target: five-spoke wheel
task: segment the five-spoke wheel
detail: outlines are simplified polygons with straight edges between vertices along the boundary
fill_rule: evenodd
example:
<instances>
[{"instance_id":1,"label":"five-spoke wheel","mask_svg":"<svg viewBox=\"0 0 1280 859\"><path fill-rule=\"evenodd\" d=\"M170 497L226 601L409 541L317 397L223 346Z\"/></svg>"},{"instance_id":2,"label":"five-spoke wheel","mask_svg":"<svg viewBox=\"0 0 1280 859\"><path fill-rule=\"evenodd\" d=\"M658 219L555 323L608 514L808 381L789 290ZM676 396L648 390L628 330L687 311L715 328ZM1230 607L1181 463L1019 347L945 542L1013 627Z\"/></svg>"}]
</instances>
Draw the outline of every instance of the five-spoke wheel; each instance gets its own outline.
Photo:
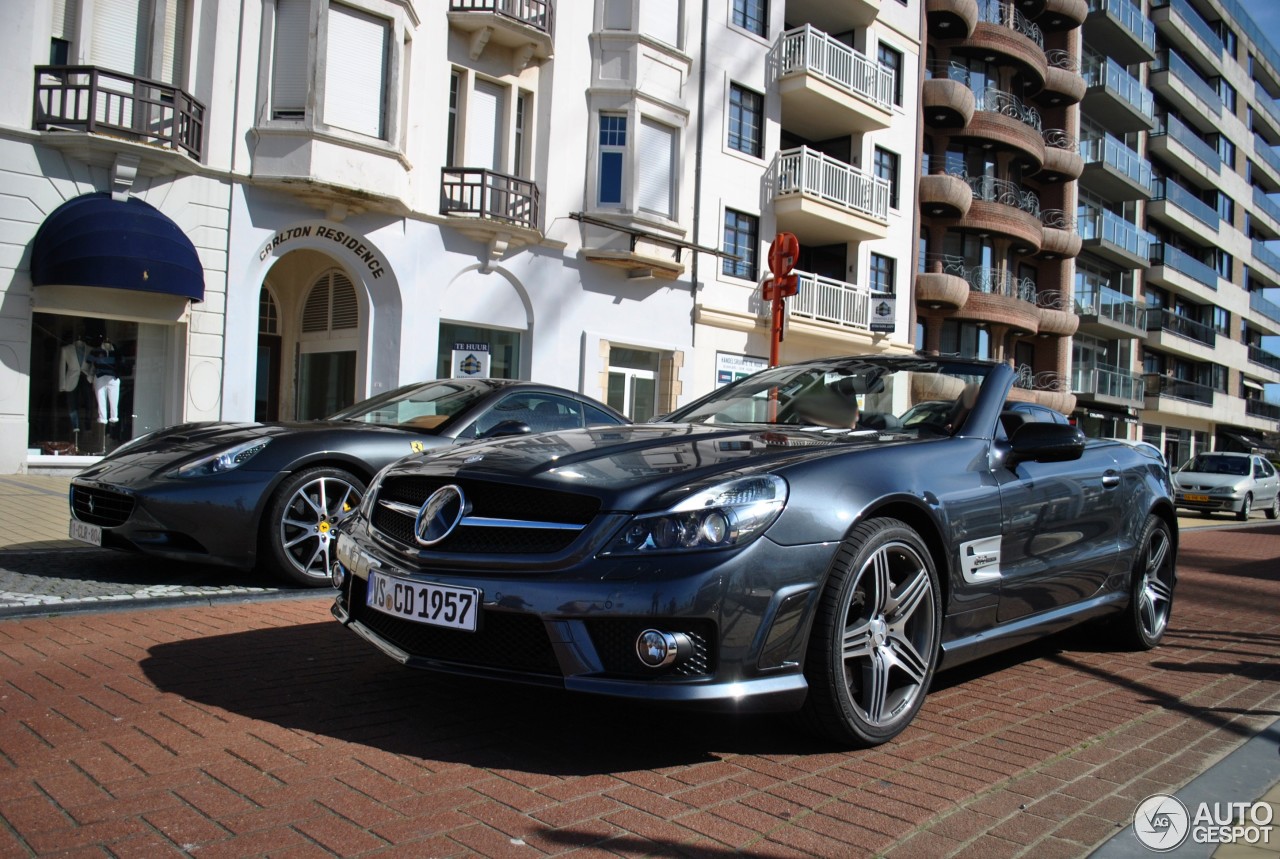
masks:
<instances>
[{"instance_id":1,"label":"five-spoke wheel","mask_svg":"<svg viewBox=\"0 0 1280 859\"><path fill-rule=\"evenodd\" d=\"M269 507L264 531L265 551L278 572L295 583L320 587L330 582L331 546L336 534L335 528L357 507L365 490L364 484L352 474L338 468L323 467L304 470L288 478L276 492Z\"/></svg>"},{"instance_id":2,"label":"five-spoke wheel","mask_svg":"<svg viewBox=\"0 0 1280 859\"><path fill-rule=\"evenodd\" d=\"M805 666L810 688L804 715L814 728L840 741L869 746L887 741L907 727L923 702L937 661L942 609L937 575L929 551L915 531L898 520L876 519L857 526L841 548L823 594Z\"/></svg>"},{"instance_id":3,"label":"five-spoke wheel","mask_svg":"<svg viewBox=\"0 0 1280 859\"><path fill-rule=\"evenodd\" d=\"M1161 518L1153 515L1148 518L1141 537L1132 572L1130 602L1120 631L1125 644L1134 649L1147 650L1159 644L1167 628L1172 608L1175 583L1175 549L1169 525Z\"/></svg>"}]
</instances>

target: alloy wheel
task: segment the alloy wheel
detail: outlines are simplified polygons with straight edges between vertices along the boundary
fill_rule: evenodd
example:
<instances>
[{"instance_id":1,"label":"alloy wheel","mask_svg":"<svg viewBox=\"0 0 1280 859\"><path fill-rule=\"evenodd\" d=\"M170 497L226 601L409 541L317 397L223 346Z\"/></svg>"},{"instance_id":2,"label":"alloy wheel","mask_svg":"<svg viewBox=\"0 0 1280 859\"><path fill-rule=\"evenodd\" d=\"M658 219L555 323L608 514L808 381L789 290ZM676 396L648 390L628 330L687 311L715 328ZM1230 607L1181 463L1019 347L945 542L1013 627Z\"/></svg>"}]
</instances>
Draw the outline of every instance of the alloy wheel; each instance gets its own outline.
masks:
<instances>
[{"instance_id":1,"label":"alloy wheel","mask_svg":"<svg viewBox=\"0 0 1280 859\"><path fill-rule=\"evenodd\" d=\"M360 490L348 483L335 477L320 476L299 486L288 500L279 524L278 533L280 545L294 568L305 576L328 579L332 559L330 546L336 535L336 526L355 510L361 499Z\"/></svg>"},{"instance_id":2,"label":"alloy wheel","mask_svg":"<svg viewBox=\"0 0 1280 859\"><path fill-rule=\"evenodd\" d=\"M1145 562L1140 596L1139 617L1145 632L1149 637L1159 639L1168 621L1172 600L1174 570L1172 560L1170 536L1164 528L1155 528L1150 531L1144 554Z\"/></svg>"}]
</instances>

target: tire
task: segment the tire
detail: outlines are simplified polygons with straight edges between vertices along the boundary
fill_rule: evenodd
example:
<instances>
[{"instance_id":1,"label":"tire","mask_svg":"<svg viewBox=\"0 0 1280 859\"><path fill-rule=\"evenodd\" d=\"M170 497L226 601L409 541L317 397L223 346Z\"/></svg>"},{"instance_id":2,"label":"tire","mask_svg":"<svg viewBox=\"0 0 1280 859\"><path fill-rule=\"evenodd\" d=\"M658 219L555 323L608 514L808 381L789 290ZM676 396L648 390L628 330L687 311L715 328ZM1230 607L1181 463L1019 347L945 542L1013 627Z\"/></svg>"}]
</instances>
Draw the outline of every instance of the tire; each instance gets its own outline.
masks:
<instances>
[{"instance_id":1,"label":"tire","mask_svg":"<svg viewBox=\"0 0 1280 859\"><path fill-rule=\"evenodd\" d=\"M1158 516L1150 515L1144 527L1131 575L1129 601L1118 629L1120 643L1125 649L1142 651L1152 649L1160 643L1166 631L1171 614L1176 579L1174 542L1168 524Z\"/></svg>"},{"instance_id":2,"label":"tire","mask_svg":"<svg viewBox=\"0 0 1280 859\"><path fill-rule=\"evenodd\" d=\"M1271 506L1266 509L1265 514L1267 519L1274 520L1280 517L1280 492L1278 492L1276 496L1274 496Z\"/></svg>"},{"instance_id":3,"label":"tire","mask_svg":"<svg viewBox=\"0 0 1280 859\"><path fill-rule=\"evenodd\" d=\"M943 610L938 575L929 551L917 533L900 520L875 518L857 526L838 551L821 597L807 651L805 669L809 692L799 718L809 729L845 745L874 746L890 740L910 724L925 699L938 658Z\"/></svg>"},{"instance_id":4,"label":"tire","mask_svg":"<svg viewBox=\"0 0 1280 859\"><path fill-rule=\"evenodd\" d=\"M287 478L277 490L268 506L262 529L262 554L274 573L295 584L317 587L330 585L331 545L335 527L357 507L365 490L364 482L347 471L332 467L318 467L303 470Z\"/></svg>"},{"instance_id":5,"label":"tire","mask_svg":"<svg viewBox=\"0 0 1280 859\"><path fill-rule=\"evenodd\" d=\"M1252 495L1247 493L1242 502L1241 508L1236 514L1236 518L1240 521L1246 521L1249 519L1252 509Z\"/></svg>"}]
</instances>

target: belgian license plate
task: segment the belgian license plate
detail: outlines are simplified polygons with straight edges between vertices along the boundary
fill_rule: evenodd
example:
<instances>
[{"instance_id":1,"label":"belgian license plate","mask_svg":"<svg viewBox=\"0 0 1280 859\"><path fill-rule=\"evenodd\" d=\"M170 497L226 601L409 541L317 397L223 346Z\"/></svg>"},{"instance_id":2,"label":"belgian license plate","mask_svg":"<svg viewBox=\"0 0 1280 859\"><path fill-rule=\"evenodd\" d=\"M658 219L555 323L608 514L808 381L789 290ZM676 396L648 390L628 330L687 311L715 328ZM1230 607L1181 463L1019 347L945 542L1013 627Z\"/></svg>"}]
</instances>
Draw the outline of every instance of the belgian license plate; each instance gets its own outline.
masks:
<instances>
[{"instance_id":1,"label":"belgian license plate","mask_svg":"<svg viewBox=\"0 0 1280 859\"><path fill-rule=\"evenodd\" d=\"M69 523L69 538L97 546L102 546L102 529L98 526L80 521L72 518Z\"/></svg>"},{"instance_id":2,"label":"belgian license plate","mask_svg":"<svg viewBox=\"0 0 1280 859\"><path fill-rule=\"evenodd\" d=\"M389 615L420 623L471 632L475 631L481 596L479 589L457 587L431 583L421 583L389 576L370 570L365 605Z\"/></svg>"},{"instance_id":3,"label":"belgian license plate","mask_svg":"<svg viewBox=\"0 0 1280 859\"><path fill-rule=\"evenodd\" d=\"M1202 494L1184 494L1183 499L1188 502L1205 503L1209 502L1209 496Z\"/></svg>"}]
</instances>

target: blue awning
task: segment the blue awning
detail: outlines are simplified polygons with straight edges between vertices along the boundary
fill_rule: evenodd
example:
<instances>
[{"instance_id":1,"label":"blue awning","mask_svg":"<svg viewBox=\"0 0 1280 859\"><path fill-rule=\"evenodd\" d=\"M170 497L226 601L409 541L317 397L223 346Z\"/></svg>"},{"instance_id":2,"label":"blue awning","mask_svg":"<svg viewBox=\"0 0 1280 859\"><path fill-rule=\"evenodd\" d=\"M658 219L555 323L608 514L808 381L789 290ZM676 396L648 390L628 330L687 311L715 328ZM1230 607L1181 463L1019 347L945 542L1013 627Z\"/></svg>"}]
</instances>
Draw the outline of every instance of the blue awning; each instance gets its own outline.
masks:
<instances>
[{"instance_id":1,"label":"blue awning","mask_svg":"<svg viewBox=\"0 0 1280 859\"><path fill-rule=\"evenodd\" d=\"M33 286L57 284L117 288L179 296L203 302L204 287L203 270L192 242L172 220L142 200L132 197L120 202L104 191L72 198L52 212L39 227L32 245L31 270Z\"/></svg>"}]
</instances>

